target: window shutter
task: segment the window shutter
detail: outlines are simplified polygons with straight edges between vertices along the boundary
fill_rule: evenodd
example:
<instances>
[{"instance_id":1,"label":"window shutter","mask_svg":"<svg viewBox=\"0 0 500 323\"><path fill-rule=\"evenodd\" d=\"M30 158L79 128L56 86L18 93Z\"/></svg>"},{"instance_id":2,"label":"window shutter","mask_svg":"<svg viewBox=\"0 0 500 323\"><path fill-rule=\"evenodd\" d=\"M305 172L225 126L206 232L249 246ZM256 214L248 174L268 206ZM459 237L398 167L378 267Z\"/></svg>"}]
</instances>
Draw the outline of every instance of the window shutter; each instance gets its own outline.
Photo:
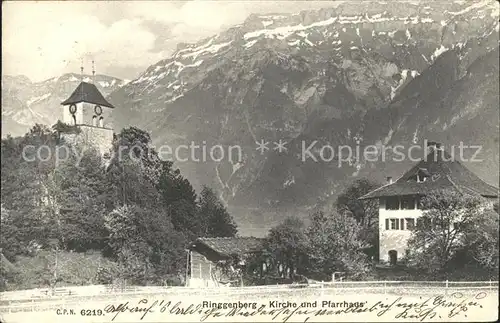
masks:
<instances>
[{"instance_id":1,"label":"window shutter","mask_svg":"<svg viewBox=\"0 0 500 323\"><path fill-rule=\"evenodd\" d=\"M399 230L399 223L398 219L395 219L395 229L398 230Z\"/></svg>"},{"instance_id":2,"label":"window shutter","mask_svg":"<svg viewBox=\"0 0 500 323\"><path fill-rule=\"evenodd\" d=\"M389 230L389 219L385 219L385 229L388 230Z\"/></svg>"},{"instance_id":3,"label":"window shutter","mask_svg":"<svg viewBox=\"0 0 500 323\"><path fill-rule=\"evenodd\" d=\"M400 219L400 229L403 230L404 230L404 222L405 220L404 219Z\"/></svg>"}]
</instances>

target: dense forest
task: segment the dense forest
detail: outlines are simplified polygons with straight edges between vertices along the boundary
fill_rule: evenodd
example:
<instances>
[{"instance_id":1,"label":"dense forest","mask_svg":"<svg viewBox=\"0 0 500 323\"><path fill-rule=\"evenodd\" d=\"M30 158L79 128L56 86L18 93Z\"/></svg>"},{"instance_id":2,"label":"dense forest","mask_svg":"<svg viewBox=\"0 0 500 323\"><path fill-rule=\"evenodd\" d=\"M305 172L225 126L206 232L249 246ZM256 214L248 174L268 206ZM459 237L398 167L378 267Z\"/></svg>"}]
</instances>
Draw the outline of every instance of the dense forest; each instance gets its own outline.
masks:
<instances>
[{"instance_id":1,"label":"dense forest","mask_svg":"<svg viewBox=\"0 0 500 323\"><path fill-rule=\"evenodd\" d=\"M152 146L149 134L137 128L128 128L115 135L110 153L102 157L97 150L68 144L63 134L76 130L58 125L52 128L36 125L22 137L2 139L1 154L1 236L0 245L2 257L1 289L29 288L59 285L123 282L130 284L181 284L185 278L186 248L189 242L198 237L219 237L236 236L237 230L234 221L214 191L206 186L197 194L190 183L170 161L161 160ZM84 267L88 268L87 272L81 273Z\"/></svg>"},{"instance_id":2,"label":"dense forest","mask_svg":"<svg viewBox=\"0 0 500 323\"><path fill-rule=\"evenodd\" d=\"M75 128L59 125L52 128L36 125L23 137L2 139L1 157L2 177L1 181L0 289L6 290L65 285L111 284L158 285L183 285L186 278L186 247L198 237L231 237L237 234L235 222L215 192L204 186L198 194L171 161L161 160L152 146L149 134L134 127L125 129L115 135L110 153L103 156L96 150L68 144L63 133L74 133ZM308 279L330 280L333 273L342 272L350 279L410 279L463 279L467 280L494 279L498 273L498 203L493 210L484 210L482 197L444 190L432 192L420 200L424 216L414 229L399 274L396 268L388 272L377 270L378 250L378 201L358 199L380 185L365 179L357 179L339 194L334 204L325 209L312 211L307 225L300 219L292 216L270 230L263 243L262 252L250 256L240 272L247 284L265 284ZM267 277L256 275L254 270L264 262L268 264ZM234 265L242 263L236 258Z\"/></svg>"}]
</instances>

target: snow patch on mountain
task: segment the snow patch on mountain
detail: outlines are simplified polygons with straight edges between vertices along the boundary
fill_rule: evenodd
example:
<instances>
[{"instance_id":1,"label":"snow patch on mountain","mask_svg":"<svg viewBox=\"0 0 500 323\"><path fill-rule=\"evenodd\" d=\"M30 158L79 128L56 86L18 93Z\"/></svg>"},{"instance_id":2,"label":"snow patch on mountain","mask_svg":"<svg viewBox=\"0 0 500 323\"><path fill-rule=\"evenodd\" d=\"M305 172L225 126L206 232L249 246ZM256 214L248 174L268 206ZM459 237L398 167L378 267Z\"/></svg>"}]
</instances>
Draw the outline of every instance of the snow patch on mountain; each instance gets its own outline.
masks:
<instances>
[{"instance_id":1,"label":"snow patch on mountain","mask_svg":"<svg viewBox=\"0 0 500 323\"><path fill-rule=\"evenodd\" d=\"M115 85L116 84L116 80L113 79L111 82L105 81L100 81L96 83L98 84L103 88L111 87Z\"/></svg>"},{"instance_id":2,"label":"snow patch on mountain","mask_svg":"<svg viewBox=\"0 0 500 323\"><path fill-rule=\"evenodd\" d=\"M493 1L489 0L483 0L485 1L478 2L471 5L459 11L453 12L447 11L447 13L448 13L455 16L458 15L462 15L473 10L485 7L486 6L491 5Z\"/></svg>"},{"instance_id":3,"label":"snow patch on mountain","mask_svg":"<svg viewBox=\"0 0 500 323\"><path fill-rule=\"evenodd\" d=\"M285 188L291 186L293 184L295 184L295 178L292 174L292 176L286 180L283 184L283 188Z\"/></svg>"},{"instance_id":4,"label":"snow patch on mountain","mask_svg":"<svg viewBox=\"0 0 500 323\"><path fill-rule=\"evenodd\" d=\"M259 41L257 40L254 40L250 41L246 43L245 43L244 47L247 49L251 48L254 45Z\"/></svg>"},{"instance_id":5,"label":"snow patch on mountain","mask_svg":"<svg viewBox=\"0 0 500 323\"><path fill-rule=\"evenodd\" d=\"M46 99L51 96L51 93L46 93L46 94L29 99L31 100L26 101L26 105L29 107L34 103L45 100Z\"/></svg>"},{"instance_id":6,"label":"snow patch on mountain","mask_svg":"<svg viewBox=\"0 0 500 323\"><path fill-rule=\"evenodd\" d=\"M258 37L263 35L267 38L273 38L275 37L281 40L286 38L295 32L302 31L312 28L322 26L326 26L335 23L338 19L337 17L333 17L326 20L321 21L310 24L305 26L301 24L294 26L289 26L279 27L272 29L257 30L252 32L245 33L243 37L247 40Z\"/></svg>"},{"instance_id":7,"label":"snow patch on mountain","mask_svg":"<svg viewBox=\"0 0 500 323\"><path fill-rule=\"evenodd\" d=\"M413 132L413 137L412 142L413 144L417 144L418 142L418 129L419 131L418 126L415 130L414 134Z\"/></svg>"},{"instance_id":8,"label":"snow patch on mountain","mask_svg":"<svg viewBox=\"0 0 500 323\"><path fill-rule=\"evenodd\" d=\"M275 22L272 20L263 20L262 23L264 26L265 27L266 27L273 24Z\"/></svg>"},{"instance_id":9,"label":"snow patch on mountain","mask_svg":"<svg viewBox=\"0 0 500 323\"><path fill-rule=\"evenodd\" d=\"M215 44L205 47L195 50L191 53L182 55L183 58L191 58L196 59L200 54L205 53L209 53L213 54L216 53L223 48L228 46L233 42L229 41L231 42L227 42L219 44Z\"/></svg>"},{"instance_id":10,"label":"snow patch on mountain","mask_svg":"<svg viewBox=\"0 0 500 323\"><path fill-rule=\"evenodd\" d=\"M438 48L436 48L436 49L432 55L431 56L431 60L435 60L438 57L443 53L447 51L449 49L447 48L442 45Z\"/></svg>"},{"instance_id":11,"label":"snow patch on mountain","mask_svg":"<svg viewBox=\"0 0 500 323\"><path fill-rule=\"evenodd\" d=\"M391 90L390 97L391 101L395 97L399 89L405 84L409 74L409 72L412 77L415 77L420 74L418 73L419 72L414 70L410 71L406 69L403 69L400 74L401 76L401 78L398 83L397 86L391 86Z\"/></svg>"}]
</instances>

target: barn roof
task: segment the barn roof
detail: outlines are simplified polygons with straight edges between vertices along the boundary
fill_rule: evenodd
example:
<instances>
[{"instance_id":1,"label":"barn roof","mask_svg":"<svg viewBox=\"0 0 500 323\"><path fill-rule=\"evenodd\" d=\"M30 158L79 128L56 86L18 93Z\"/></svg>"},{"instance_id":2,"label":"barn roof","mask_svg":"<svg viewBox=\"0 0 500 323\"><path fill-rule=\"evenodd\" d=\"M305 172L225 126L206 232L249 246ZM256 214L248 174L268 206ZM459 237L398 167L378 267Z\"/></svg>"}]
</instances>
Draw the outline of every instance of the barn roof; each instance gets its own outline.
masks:
<instances>
[{"instance_id":1,"label":"barn roof","mask_svg":"<svg viewBox=\"0 0 500 323\"><path fill-rule=\"evenodd\" d=\"M425 158L401 176L398 180L391 184L388 184L376 189L361 197L361 199L368 199L389 196L412 195L424 195L430 191L442 189L454 189L466 193L478 194L487 197L498 197L498 188L486 183L445 151L440 149L433 149ZM418 173L428 176L427 180L423 182L417 182L412 178Z\"/></svg>"},{"instance_id":2,"label":"barn roof","mask_svg":"<svg viewBox=\"0 0 500 323\"><path fill-rule=\"evenodd\" d=\"M198 244L202 244L220 254L225 256L246 254L258 251L262 249L264 239L260 238L252 237L223 237L219 238L198 238L193 244L194 247Z\"/></svg>"},{"instance_id":3,"label":"barn roof","mask_svg":"<svg viewBox=\"0 0 500 323\"><path fill-rule=\"evenodd\" d=\"M101 93L94 84L89 83L85 82L81 82L78 86L73 92L70 97L61 103L61 105L65 105L76 104L82 102L86 102L94 104L111 108L115 107L105 99Z\"/></svg>"}]
</instances>

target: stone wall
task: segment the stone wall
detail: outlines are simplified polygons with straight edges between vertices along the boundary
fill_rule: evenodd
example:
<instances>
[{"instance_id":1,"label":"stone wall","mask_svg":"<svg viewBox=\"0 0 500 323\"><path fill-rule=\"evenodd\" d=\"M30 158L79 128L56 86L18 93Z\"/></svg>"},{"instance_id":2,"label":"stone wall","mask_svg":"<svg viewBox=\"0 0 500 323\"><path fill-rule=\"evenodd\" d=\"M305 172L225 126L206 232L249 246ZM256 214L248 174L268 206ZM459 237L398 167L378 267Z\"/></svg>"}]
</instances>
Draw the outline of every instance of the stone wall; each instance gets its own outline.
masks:
<instances>
[{"instance_id":1,"label":"stone wall","mask_svg":"<svg viewBox=\"0 0 500 323\"><path fill-rule=\"evenodd\" d=\"M102 155L109 153L112 146L113 136L113 130L104 128L90 126L84 125L80 125L79 127L81 131L78 135L70 134L63 135L65 140L73 144L81 145L87 149L94 147L98 149Z\"/></svg>"}]
</instances>

